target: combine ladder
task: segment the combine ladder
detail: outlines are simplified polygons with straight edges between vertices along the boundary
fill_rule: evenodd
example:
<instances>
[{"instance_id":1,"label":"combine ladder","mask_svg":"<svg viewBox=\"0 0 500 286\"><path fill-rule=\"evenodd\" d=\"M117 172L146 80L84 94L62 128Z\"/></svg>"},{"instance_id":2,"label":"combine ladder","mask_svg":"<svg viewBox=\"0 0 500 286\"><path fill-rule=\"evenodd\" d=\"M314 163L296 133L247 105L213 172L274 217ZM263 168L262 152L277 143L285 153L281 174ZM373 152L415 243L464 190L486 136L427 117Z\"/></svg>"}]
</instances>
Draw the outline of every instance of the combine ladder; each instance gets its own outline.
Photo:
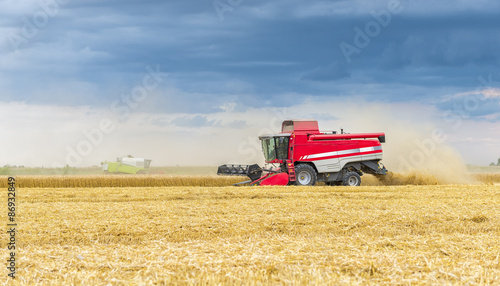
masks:
<instances>
[{"instance_id":1,"label":"combine ladder","mask_svg":"<svg viewBox=\"0 0 500 286\"><path fill-rule=\"evenodd\" d=\"M292 161L293 160L286 160L286 164L289 177L289 181L292 182L296 181L296 177L294 165Z\"/></svg>"}]
</instances>

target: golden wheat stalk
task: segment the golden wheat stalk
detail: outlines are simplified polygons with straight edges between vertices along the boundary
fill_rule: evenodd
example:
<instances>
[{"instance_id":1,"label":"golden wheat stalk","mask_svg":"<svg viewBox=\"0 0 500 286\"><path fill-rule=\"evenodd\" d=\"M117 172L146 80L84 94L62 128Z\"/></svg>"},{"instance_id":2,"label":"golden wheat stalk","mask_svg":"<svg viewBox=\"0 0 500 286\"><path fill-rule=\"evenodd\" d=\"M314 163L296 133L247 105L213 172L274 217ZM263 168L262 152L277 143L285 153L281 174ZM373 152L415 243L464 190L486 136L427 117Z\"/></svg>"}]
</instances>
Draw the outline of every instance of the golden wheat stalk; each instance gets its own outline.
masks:
<instances>
[{"instance_id":1,"label":"golden wheat stalk","mask_svg":"<svg viewBox=\"0 0 500 286\"><path fill-rule=\"evenodd\" d=\"M52 176L16 176L17 187L22 188L87 188L110 187L163 187L184 186L215 187L230 186L236 183L248 180L247 177L239 176L195 175L176 175L172 176L166 175L99 175L77 176L62 176L54 175ZM387 185L438 185L447 183L438 180L430 174L419 172L410 172L406 173L390 173L386 176L379 178L369 175L364 175L362 184L366 186ZM487 184L500 183L500 173L492 174L473 174L478 183L485 183ZM0 177L0 188L7 188L7 177Z\"/></svg>"}]
</instances>

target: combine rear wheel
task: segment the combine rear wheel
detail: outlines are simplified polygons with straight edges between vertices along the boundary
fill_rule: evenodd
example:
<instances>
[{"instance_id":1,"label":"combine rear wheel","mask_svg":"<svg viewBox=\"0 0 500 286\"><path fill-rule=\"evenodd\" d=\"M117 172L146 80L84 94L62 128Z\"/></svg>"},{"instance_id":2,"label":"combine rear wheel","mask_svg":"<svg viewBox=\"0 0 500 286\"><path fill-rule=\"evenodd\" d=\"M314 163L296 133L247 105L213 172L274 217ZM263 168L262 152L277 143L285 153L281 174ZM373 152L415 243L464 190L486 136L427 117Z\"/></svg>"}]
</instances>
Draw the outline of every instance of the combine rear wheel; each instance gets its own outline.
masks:
<instances>
[{"instance_id":1,"label":"combine rear wheel","mask_svg":"<svg viewBox=\"0 0 500 286\"><path fill-rule=\"evenodd\" d=\"M349 172L344 176L343 181L343 183L341 183L345 186L360 186L361 182L361 178L358 173L354 172Z\"/></svg>"},{"instance_id":2,"label":"combine rear wheel","mask_svg":"<svg viewBox=\"0 0 500 286\"><path fill-rule=\"evenodd\" d=\"M317 175L315 170L310 165L304 164L300 164L295 167L296 179L296 180L295 184L301 186L312 186L316 184L317 179Z\"/></svg>"}]
</instances>

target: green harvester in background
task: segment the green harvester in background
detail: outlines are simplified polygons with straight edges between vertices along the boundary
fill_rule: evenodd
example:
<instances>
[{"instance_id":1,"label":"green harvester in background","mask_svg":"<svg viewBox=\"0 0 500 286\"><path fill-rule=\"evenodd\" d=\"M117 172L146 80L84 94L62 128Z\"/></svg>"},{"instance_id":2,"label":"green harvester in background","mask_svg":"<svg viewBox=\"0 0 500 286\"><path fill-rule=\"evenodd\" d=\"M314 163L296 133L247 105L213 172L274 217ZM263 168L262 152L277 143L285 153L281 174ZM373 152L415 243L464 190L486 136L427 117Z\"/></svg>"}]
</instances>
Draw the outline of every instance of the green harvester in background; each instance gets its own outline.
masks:
<instances>
[{"instance_id":1,"label":"green harvester in background","mask_svg":"<svg viewBox=\"0 0 500 286\"><path fill-rule=\"evenodd\" d=\"M129 155L125 157L117 158L117 162L101 162L102 170L106 173L112 173L133 174L147 174L147 169L149 169L150 164L152 160L141 158L135 158Z\"/></svg>"}]
</instances>

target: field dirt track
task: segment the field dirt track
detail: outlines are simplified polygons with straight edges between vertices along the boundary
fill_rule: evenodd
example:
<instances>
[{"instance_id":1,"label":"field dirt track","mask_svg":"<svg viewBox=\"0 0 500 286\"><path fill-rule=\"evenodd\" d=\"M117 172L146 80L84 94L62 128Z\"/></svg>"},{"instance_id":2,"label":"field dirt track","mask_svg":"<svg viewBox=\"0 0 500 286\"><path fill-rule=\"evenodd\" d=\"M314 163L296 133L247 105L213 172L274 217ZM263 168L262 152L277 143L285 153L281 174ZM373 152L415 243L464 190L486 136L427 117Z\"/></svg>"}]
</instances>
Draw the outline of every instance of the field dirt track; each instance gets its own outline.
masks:
<instances>
[{"instance_id":1,"label":"field dirt track","mask_svg":"<svg viewBox=\"0 0 500 286\"><path fill-rule=\"evenodd\" d=\"M69 285L100 285L239 284L306 284L355 285L386 284L390 285L425 284L494 284L500 281L500 223L500 189L498 185L477 184L471 185L324 187L207 187L187 186L167 187L23 188L18 190L18 276L16 285ZM6 249L7 236L2 232L1 249ZM6 201L6 194L2 191L2 200ZM2 211L2 220L6 221L6 214Z\"/></svg>"}]
</instances>

